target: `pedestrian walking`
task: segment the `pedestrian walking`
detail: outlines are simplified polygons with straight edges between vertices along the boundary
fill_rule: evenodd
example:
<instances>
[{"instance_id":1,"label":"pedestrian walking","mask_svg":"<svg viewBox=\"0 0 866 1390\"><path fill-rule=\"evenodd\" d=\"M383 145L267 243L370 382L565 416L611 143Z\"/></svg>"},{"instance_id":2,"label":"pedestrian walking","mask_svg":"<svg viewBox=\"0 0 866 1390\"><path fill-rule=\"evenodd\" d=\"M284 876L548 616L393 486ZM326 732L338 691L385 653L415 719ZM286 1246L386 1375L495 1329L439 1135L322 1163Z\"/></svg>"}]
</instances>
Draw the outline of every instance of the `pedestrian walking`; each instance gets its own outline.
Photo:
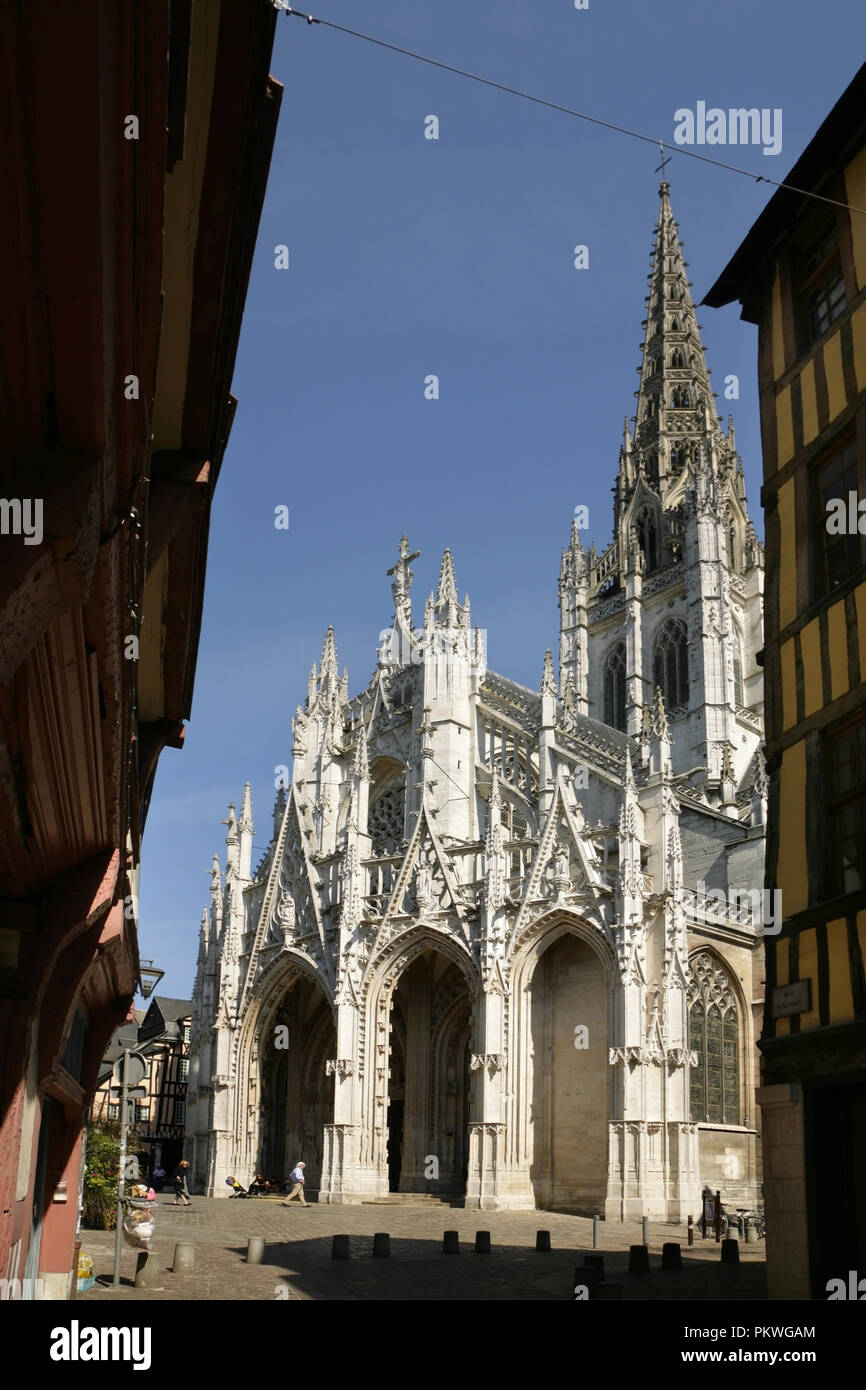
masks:
<instances>
[{"instance_id":1,"label":"pedestrian walking","mask_svg":"<svg viewBox=\"0 0 866 1390\"><path fill-rule=\"evenodd\" d=\"M191 1206L187 1181L187 1171L190 1167L188 1160L181 1160L172 1177L175 1194L173 1205L181 1205L186 1208Z\"/></svg>"},{"instance_id":2,"label":"pedestrian walking","mask_svg":"<svg viewBox=\"0 0 866 1390\"><path fill-rule=\"evenodd\" d=\"M281 1204L285 1206L297 1195L302 1206L307 1207L304 1195L304 1175L305 1163L299 1161L290 1174L290 1181L293 1185L286 1200Z\"/></svg>"}]
</instances>

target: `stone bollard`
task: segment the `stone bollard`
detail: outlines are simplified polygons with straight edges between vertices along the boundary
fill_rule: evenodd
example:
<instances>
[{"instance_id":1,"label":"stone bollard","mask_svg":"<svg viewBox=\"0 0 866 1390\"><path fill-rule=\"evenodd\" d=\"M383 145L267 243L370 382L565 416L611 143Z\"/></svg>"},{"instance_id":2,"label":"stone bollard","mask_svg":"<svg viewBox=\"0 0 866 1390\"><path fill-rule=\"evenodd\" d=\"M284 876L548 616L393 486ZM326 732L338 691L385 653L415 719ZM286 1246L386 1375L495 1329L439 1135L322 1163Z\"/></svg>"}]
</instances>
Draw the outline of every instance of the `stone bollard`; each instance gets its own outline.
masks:
<instances>
[{"instance_id":1,"label":"stone bollard","mask_svg":"<svg viewBox=\"0 0 866 1390\"><path fill-rule=\"evenodd\" d=\"M263 1237L256 1236L248 1238L248 1243L246 1260L247 1264L262 1264L266 1243Z\"/></svg>"},{"instance_id":2,"label":"stone bollard","mask_svg":"<svg viewBox=\"0 0 866 1390\"><path fill-rule=\"evenodd\" d=\"M390 1233L375 1233L373 1240L373 1250L372 1252L374 1257L390 1257L391 1253L390 1240Z\"/></svg>"},{"instance_id":3,"label":"stone bollard","mask_svg":"<svg viewBox=\"0 0 866 1390\"><path fill-rule=\"evenodd\" d=\"M333 1259L350 1259L350 1240L349 1235L345 1234L333 1235L331 1257Z\"/></svg>"},{"instance_id":4,"label":"stone bollard","mask_svg":"<svg viewBox=\"0 0 866 1390\"><path fill-rule=\"evenodd\" d=\"M630 1273L649 1274L650 1270L649 1256L648 1247L644 1244L634 1244L630 1246L628 1269Z\"/></svg>"},{"instance_id":5,"label":"stone bollard","mask_svg":"<svg viewBox=\"0 0 866 1390\"><path fill-rule=\"evenodd\" d=\"M758 1234L756 1226L751 1222L747 1222L745 1230L745 1243L757 1243L758 1239Z\"/></svg>"},{"instance_id":6,"label":"stone bollard","mask_svg":"<svg viewBox=\"0 0 866 1390\"><path fill-rule=\"evenodd\" d=\"M604 1280L604 1269L596 1266L583 1265L574 1267L574 1277L573 1282L575 1286L583 1284L591 1291L601 1284Z\"/></svg>"},{"instance_id":7,"label":"stone bollard","mask_svg":"<svg viewBox=\"0 0 866 1390\"><path fill-rule=\"evenodd\" d=\"M489 1231L479 1231L476 1233L475 1246L475 1253L491 1254L491 1235Z\"/></svg>"},{"instance_id":8,"label":"stone bollard","mask_svg":"<svg viewBox=\"0 0 866 1390\"><path fill-rule=\"evenodd\" d=\"M444 1231L443 1240L443 1254L459 1255L459 1233L455 1230Z\"/></svg>"},{"instance_id":9,"label":"stone bollard","mask_svg":"<svg viewBox=\"0 0 866 1390\"><path fill-rule=\"evenodd\" d=\"M188 1243L179 1243L175 1245L172 1267L172 1273L192 1273L195 1268L195 1245Z\"/></svg>"},{"instance_id":10,"label":"stone bollard","mask_svg":"<svg viewBox=\"0 0 866 1390\"><path fill-rule=\"evenodd\" d=\"M136 1288L141 1288L159 1291L164 1287L161 1281L163 1272L161 1265L157 1259L156 1255L151 1252L142 1251L138 1253L135 1278L134 1284Z\"/></svg>"},{"instance_id":11,"label":"stone bollard","mask_svg":"<svg viewBox=\"0 0 866 1390\"><path fill-rule=\"evenodd\" d=\"M682 1266L681 1245L677 1242L667 1242L663 1244L662 1255L662 1270L681 1270Z\"/></svg>"},{"instance_id":12,"label":"stone bollard","mask_svg":"<svg viewBox=\"0 0 866 1390\"><path fill-rule=\"evenodd\" d=\"M536 1236L536 1243L535 1248L537 1252L550 1252L552 1248L550 1232L545 1230L538 1230Z\"/></svg>"},{"instance_id":13,"label":"stone bollard","mask_svg":"<svg viewBox=\"0 0 866 1390\"><path fill-rule=\"evenodd\" d=\"M737 1239L730 1237L721 1242L721 1263L739 1263L739 1243Z\"/></svg>"},{"instance_id":14,"label":"stone bollard","mask_svg":"<svg viewBox=\"0 0 866 1390\"><path fill-rule=\"evenodd\" d=\"M584 1254L584 1267L594 1268L604 1270L604 1254Z\"/></svg>"}]
</instances>

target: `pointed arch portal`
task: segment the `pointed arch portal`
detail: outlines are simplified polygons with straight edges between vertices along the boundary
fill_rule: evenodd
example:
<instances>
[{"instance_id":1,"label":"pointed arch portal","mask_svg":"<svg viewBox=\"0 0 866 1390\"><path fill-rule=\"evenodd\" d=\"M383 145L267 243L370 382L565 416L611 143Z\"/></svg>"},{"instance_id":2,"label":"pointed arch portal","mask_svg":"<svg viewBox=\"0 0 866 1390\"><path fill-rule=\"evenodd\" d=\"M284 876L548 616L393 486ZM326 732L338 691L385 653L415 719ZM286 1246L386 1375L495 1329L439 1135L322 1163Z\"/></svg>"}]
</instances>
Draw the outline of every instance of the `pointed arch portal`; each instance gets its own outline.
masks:
<instances>
[{"instance_id":1,"label":"pointed arch portal","mask_svg":"<svg viewBox=\"0 0 866 1390\"><path fill-rule=\"evenodd\" d=\"M399 977L391 998L388 1098L388 1174L390 1191L436 1193L458 1197L465 1193L468 1161L470 994L466 976L452 960L431 946L416 954Z\"/></svg>"},{"instance_id":2,"label":"pointed arch portal","mask_svg":"<svg viewBox=\"0 0 866 1390\"><path fill-rule=\"evenodd\" d=\"M565 929L541 951L530 980L531 1138L530 1180L538 1208L577 1211L590 1215L603 1210L607 1192L609 1095L608 1030L608 983L604 963L591 942Z\"/></svg>"},{"instance_id":3,"label":"pointed arch portal","mask_svg":"<svg viewBox=\"0 0 866 1390\"><path fill-rule=\"evenodd\" d=\"M324 1125L333 1122L334 1076L326 1074L326 1060L336 1057L336 1034L332 1010L323 990L310 979L297 975L266 1019L260 1037L259 1154L257 1166L270 1178L286 1179L294 1164L301 1160L306 1164L305 1179L308 1189L318 1189L322 1170ZM288 1047L276 1045L285 1041Z\"/></svg>"}]
</instances>

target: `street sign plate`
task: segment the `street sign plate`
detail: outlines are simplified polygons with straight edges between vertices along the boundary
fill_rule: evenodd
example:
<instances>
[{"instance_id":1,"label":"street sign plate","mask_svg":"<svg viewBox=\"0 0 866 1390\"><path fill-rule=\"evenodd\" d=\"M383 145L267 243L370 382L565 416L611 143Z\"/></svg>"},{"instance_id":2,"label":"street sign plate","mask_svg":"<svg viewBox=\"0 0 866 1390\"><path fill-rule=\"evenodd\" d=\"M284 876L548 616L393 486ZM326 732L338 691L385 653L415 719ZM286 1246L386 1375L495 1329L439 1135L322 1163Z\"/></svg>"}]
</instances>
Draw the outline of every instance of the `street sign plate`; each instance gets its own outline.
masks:
<instances>
[{"instance_id":1,"label":"street sign plate","mask_svg":"<svg viewBox=\"0 0 866 1390\"><path fill-rule=\"evenodd\" d=\"M128 1056L127 1079L129 1087L136 1086L142 1082L148 1069L147 1060L138 1053L130 1052ZM114 1064L113 1071L113 1077L115 1085L122 1086L123 1076L124 1057L120 1056Z\"/></svg>"}]
</instances>

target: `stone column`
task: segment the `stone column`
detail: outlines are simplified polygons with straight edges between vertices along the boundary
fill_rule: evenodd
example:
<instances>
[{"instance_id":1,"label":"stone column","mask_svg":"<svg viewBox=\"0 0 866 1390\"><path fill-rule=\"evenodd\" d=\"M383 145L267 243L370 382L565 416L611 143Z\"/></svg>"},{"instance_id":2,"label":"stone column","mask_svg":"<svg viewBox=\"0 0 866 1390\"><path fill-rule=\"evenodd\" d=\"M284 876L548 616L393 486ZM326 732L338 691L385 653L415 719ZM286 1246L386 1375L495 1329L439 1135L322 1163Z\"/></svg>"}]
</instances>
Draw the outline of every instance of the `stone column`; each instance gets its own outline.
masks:
<instances>
[{"instance_id":1,"label":"stone column","mask_svg":"<svg viewBox=\"0 0 866 1390\"><path fill-rule=\"evenodd\" d=\"M799 1082L759 1087L756 1098L762 1110L762 1126L764 1197L768 1220L767 1257L768 1295L770 1299L809 1300L810 1288L803 1116L803 1093ZM838 1274L845 1279L848 1270L840 1270Z\"/></svg>"}]
</instances>

